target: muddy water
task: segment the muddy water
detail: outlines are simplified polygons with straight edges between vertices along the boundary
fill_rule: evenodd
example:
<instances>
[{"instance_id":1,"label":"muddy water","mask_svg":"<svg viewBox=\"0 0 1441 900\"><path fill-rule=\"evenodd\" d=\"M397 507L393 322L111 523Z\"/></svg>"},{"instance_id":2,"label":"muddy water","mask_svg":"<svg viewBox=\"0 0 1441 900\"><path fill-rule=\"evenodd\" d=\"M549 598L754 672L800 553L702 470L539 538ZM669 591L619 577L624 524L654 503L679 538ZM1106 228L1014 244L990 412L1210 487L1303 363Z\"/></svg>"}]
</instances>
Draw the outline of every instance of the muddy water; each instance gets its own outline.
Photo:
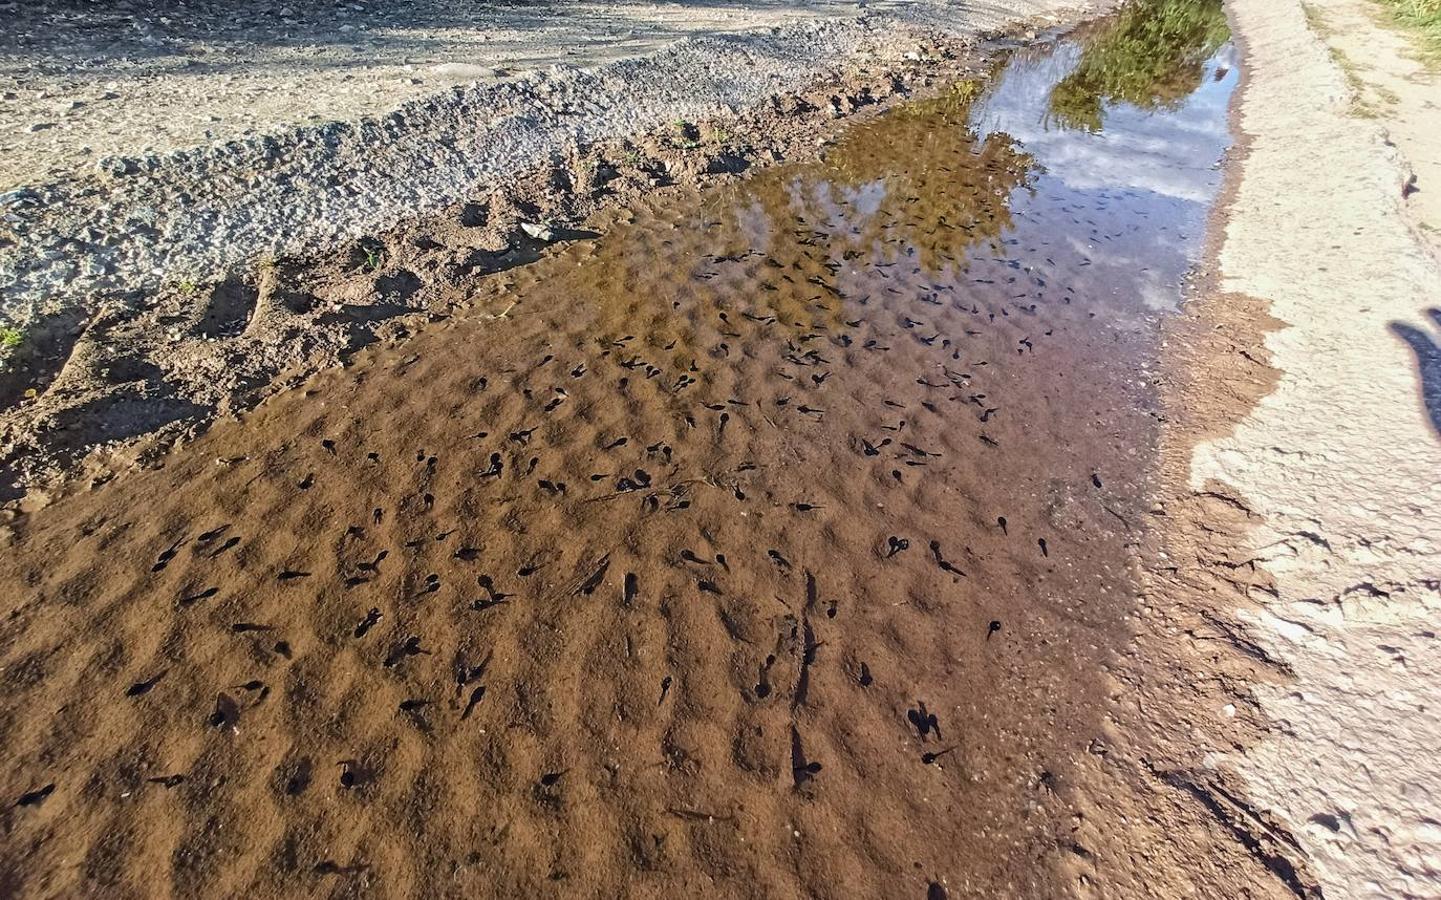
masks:
<instances>
[{"instance_id":1,"label":"muddy water","mask_svg":"<svg viewBox=\"0 0 1441 900\"><path fill-rule=\"evenodd\" d=\"M1128 18L998 60L993 73L854 128L816 164L779 167L705 196L657 201L544 262L479 286L479 309L397 347L367 353L173 455L165 469L125 479L31 517L0 567L10 591L1 628L4 796L24 800L6 814L1 866L13 894L148 893L158 877L177 893L430 892L494 896L1053 896L1068 891L1097 851L1074 841L1075 762L1104 730L1106 658L1124 642L1155 406L1146 375L1159 314L1176 302L1215 190L1232 74L1211 19L1163 38L1141 62L1125 57L1156 32Z\"/></svg>"}]
</instances>

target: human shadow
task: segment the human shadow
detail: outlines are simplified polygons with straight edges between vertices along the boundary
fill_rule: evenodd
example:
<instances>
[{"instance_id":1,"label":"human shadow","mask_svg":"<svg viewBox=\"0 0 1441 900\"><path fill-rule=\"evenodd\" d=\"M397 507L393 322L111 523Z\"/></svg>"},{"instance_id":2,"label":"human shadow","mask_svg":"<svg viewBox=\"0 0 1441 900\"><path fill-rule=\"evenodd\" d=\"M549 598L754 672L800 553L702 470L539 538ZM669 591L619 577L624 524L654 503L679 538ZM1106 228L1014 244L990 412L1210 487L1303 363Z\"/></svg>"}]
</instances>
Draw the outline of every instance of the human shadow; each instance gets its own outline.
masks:
<instances>
[{"instance_id":1,"label":"human shadow","mask_svg":"<svg viewBox=\"0 0 1441 900\"><path fill-rule=\"evenodd\" d=\"M1406 323L1393 321L1389 326L1390 330L1404 340L1411 348L1416 357L1420 379L1423 403L1433 429L1441 436L1441 347L1433 336L1425 330ZM1427 314L1437 329L1441 331L1441 309L1429 308Z\"/></svg>"}]
</instances>

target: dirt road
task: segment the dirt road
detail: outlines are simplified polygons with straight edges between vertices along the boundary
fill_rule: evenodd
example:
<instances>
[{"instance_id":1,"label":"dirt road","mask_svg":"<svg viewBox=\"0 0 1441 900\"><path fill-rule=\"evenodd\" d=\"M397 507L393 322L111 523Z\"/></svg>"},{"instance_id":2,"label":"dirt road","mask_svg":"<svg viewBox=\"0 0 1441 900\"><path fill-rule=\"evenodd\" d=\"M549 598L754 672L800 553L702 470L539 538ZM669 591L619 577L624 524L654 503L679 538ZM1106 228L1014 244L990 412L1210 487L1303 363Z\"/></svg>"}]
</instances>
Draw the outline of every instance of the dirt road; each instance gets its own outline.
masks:
<instances>
[{"instance_id":1,"label":"dirt road","mask_svg":"<svg viewBox=\"0 0 1441 900\"><path fill-rule=\"evenodd\" d=\"M678 70L762 101L701 120L647 125L674 97L508 184L430 208L336 249L282 256L258 270L98 307L0 381L7 466L23 474L79 470L91 476L8 504L1 524L0 749L0 894L22 896L356 895L862 897L1433 897L1441 887L1435 759L1441 414L1434 395L1441 284L1406 161L1428 107L1401 97L1374 117L1324 23L1357 12L1343 4L1146 0L1078 27L973 45L974 30L1009 13L967 6L964 27L926 31L914 18L818 24L814 46L794 48L796 16L835 18L835 7L707 9L697 28L722 15L777 17L781 32L656 54L634 71ZM569 74L544 108L588 126L581 88L621 82Z\"/></svg>"}]
</instances>

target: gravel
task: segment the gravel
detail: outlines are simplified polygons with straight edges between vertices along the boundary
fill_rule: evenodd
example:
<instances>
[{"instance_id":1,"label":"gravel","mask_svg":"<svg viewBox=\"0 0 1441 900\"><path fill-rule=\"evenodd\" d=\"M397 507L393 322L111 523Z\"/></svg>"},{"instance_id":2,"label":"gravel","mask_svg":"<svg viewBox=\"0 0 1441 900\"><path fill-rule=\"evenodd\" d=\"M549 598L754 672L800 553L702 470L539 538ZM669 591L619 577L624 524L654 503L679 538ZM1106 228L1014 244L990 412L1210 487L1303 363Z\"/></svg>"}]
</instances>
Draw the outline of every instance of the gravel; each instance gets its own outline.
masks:
<instances>
[{"instance_id":1,"label":"gravel","mask_svg":"<svg viewBox=\"0 0 1441 900\"><path fill-rule=\"evenodd\" d=\"M794 88L849 59L904 54L929 29L972 34L1075 4L1046 0L1019 0L1005 7L965 8L919 2L896 11L832 19L832 7L818 7L821 18L745 33L686 37L654 52L585 69L560 64L498 83L459 83L404 103L382 115L277 129L269 133L168 152L104 156L87 172L14 190L0 197L0 317L21 326L120 291L153 290L166 283L214 282L263 258L312 254L388 228L549 159L562 158L578 144L638 133L670 120L722 115L770 94Z\"/></svg>"}]
</instances>

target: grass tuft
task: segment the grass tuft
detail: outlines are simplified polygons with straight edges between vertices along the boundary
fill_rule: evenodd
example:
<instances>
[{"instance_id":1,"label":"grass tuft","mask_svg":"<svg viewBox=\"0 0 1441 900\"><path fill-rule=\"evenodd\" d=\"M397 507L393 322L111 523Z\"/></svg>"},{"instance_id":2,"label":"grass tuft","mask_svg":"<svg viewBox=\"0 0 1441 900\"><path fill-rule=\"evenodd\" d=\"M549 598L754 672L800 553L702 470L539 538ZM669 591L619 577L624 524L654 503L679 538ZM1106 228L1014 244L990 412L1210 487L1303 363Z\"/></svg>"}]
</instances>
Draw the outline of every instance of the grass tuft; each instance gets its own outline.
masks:
<instances>
[{"instance_id":1,"label":"grass tuft","mask_svg":"<svg viewBox=\"0 0 1441 900\"><path fill-rule=\"evenodd\" d=\"M1379 0L1398 23L1414 32L1419 39L1428 66L1434 69L1441 68L1441 0Z\"/></svg>"}]
</instances>

